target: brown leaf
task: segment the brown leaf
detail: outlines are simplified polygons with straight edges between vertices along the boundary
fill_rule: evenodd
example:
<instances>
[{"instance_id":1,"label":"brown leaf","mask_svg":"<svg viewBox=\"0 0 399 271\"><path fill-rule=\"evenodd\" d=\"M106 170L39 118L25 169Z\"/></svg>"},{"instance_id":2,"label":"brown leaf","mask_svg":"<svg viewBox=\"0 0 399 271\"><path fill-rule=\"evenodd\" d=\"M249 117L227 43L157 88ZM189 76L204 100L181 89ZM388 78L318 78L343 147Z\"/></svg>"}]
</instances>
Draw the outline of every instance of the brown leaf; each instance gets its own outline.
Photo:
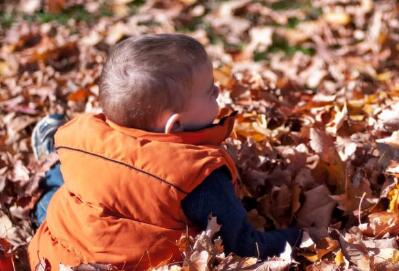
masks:
<instances>
[{"instance_id":1,"label":"brown leaf","mask_svg":"<svg viewBox=\"0 0 399 271\"><path fill-rule=\"evenodd\" d=\"M356 211L360 208L360 210L364 209L370 206L372 197L372 192L369 181L365 178L361 178L357 184L347 183L345 193L338 195L332 196L333 199L337 201L339 209L343 210L345 213L349 214ZM360 207L360 202L362 204Z\"/></svg>"},{"instance_id":2,"label":"brown leaf","mask_svg":"<svg viewBox=\"0 0 399 271\"><path fill-rule=\"evenodd\" d=\"M298 220L302 227L309 227L326 228L329 224L331 219L331 215L336 203L331 199L331 195L328 189L325 185L320 185L305 192L305 202L300 210L297 215Z\"/></svg>"},{"instance_id":3,"label":"brown leaf","mask_svg":"<svg viewBox=\"0 0 399 271\"><path fill-rule=\"evenodd\" d=\"M48 8L49 11L53 13L60 13L64 7L65 5L65 0L47 0Z\"/></svg>"},{"instance_id":4,"label":"brown leaf","mask_svg":"<svg viewBox=\"0 0 399 271\"><path fill-rule=\"evenodd\" d=\"M179 249L180 252L185 252L187 253L191 247L194 242L194 239L190 236L187 234L183 234L180 238L180 239L176 241L176 244Z\"/></svg>"},{"instance_id":5,"label":"brown leaf","mask_svg":"<svg viewBox=\"0 0 399 271\"><path fill-rule=\"evenodd\" d=\"M46 52L41 56L46 64L52 66L56 71L63 72L67 72L75 68L79 62L79 55L80 53L79 48L76 43L72 42Z\"/></svg>"},{"instance_id":6,"label":"brown leaf","mask_svg":"<svg viewBox=\"0 0 399 271\"><path fill-rule=\"evenodd\" d=\"M336 105L334 112L334 116L335 115L333 120L326 125L326 131L330 134L334 136L336 136L338 131L342 126L344 122L347 118L348 117L348 113L347 104L345 103L341 111Z\"/></svg>"},{"instance_id":7,"label":"brown leaf","mask_svg":"<svg viewBox=\"0 0 399 271\"><path fill-rule=\"evenodd\" d=\"M259 201L262 207L262 212L264 212L268 217L272 219L274 223L277 228L282 228L286 227L290 224L292 217L293 212L292 211L293 201L292 191L285 185L281 185L283 186L277 187L278 186L273 187L271 193L266 195L259 199Z\"/></svg>"},{"instance_id":8,"label":"brown leaf","mask_svg":"<svg viewBox=\"0 0 399 271\"><path fill-rule=\"evenodd\" d=\"M11 245L8 241L0 237L0 270L5 271L15 271L14 261L13 259L13 255L10 253Z\"/></svg>"},{"instance_id":9,"label":"brown leaf","mask_svg":"<svg viewBox=\"0 0 399 271\"><path fill-rule=\"evenodd\" d=\"M264 229L266 225L266 221L264 217L260 215L256 209L253 209L248 212L247 213L247 218L249 222L256 230L260 231L264 231Z\"/></svg>"},{"instance_id":10,"label":"brown leaf","mask_svg":"<svg viewBox=\"0 0 399 271\"><path fill-rule=\"evenodd\" d=\"M317 154L321 155L322 159L327 161L331 159L334 154L334 141L333 137L330 136L324 132L319 129L315 128L311 128L310 131L309 137L310 141L309 142L310 146Z\"/></svg>"},{"instance_id":11,"label":"brown leaf","mask_svg":"<svg viewBox=\"0 0 399 271\"><path fill-rule=\"evenodd\" d=\"M305 257L308 261L312 262L316 262L320 260L325 256L334 251L339 247L339 241L335 240L328 237L321 240L320 240L312 252L299 252L299 254Z\"/></svg>"},{"instance_id":12,"label":"brown leaf","mask_svg":"<svg viewBox=\"0 0 399 271\"><path fill-rule=\"evenodd\" d=\"M362 270L366 271L371 270L372 259L370 257L368 253L367 247L362 243L361 242L357 243L351 243L345 240L344 236L340 236L339 240L343 253L348 261L349 261L355 265Z\"/></svg>"},{"instance_id":13,"label":"brown leaf","mask_svg":"<svg viewBox=\"0 0 399 271\"><path fill-rule=\"evenodd\" d=\"M59 265L59 270L62 271L115 271L119 269L109 264L82 264L78 266L74 267L69 267L62 264Z\"/></svg>"},{"instance_id":14,"label":"brown leaf","mask_svg":"<svg viewBox=\"0 0 399 271\"><path fill-rule=\"evenodd\" d=\"M68 100L70 101L79 102L83 102L87 100L87 99L91 94L89 90L85 88L81 88L73 92L68 95Z\"/></svg>"},{"instance_id":15,"label":"brown leaf","mask_svg":"<svg viewBox=\"0 0 399 271\"><path fill-rule=\"evenodd\" d=\"M394 236L399 234L399 214L396 212L392 213L388 212L379 212L368 215L369 222L367 224L361 227L363 234L370 236L381 237L387 234Z\"/></svg>"}]
</instances>

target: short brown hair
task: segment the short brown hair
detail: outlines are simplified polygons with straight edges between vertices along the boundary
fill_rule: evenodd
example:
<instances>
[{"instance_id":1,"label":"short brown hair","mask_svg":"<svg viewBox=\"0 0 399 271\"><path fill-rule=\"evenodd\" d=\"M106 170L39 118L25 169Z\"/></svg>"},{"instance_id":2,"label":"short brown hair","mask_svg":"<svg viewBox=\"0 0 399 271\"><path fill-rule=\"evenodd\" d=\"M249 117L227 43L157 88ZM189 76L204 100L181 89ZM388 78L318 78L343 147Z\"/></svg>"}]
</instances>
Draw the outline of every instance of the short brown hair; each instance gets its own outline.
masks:
<instances>
[{"instance_id":1,"label":"short brown hair","mask_svg":"<svg viewBox=\"0 0 399 271\"><path fill-rule=\"evenodd\" d=\"M117 124L127 127L150 130L152 125L157 121L161 114L167 110L178 113L184 109L186 98L190 95L190 91L196 66L206 62L208 58L204 48L197 40L182 34L155 34L134 38L128 38L117 44L112 48L101 74L99 86L100 90L99 95L100 104L106 117Z\"/></svg>"}]
</instances>

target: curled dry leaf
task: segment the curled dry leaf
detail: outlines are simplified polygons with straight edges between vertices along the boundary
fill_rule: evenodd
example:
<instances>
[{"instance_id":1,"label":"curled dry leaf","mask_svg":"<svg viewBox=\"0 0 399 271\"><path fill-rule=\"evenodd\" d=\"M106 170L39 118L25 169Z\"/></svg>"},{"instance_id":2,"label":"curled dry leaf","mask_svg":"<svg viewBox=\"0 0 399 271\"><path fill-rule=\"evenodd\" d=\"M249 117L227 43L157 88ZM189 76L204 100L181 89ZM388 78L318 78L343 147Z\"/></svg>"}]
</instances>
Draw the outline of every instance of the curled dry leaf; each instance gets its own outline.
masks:
<instances>
[{"instance_id":1,"label":"curled dry leaf","mask_svg":"<svg viewBox=\"0 0 399 271\"><path fill-rule=\"evenodd\" d=\"M328 237L320 240L315 245L314 242L311 246L305 247L307 248L303 251L299 252L300 255L304 257L309 261L311 262L315 262L319 261L325 256L336 250L339 246L339 241L335 240Z\"/></svg>"},{"instance_id":2,"label":"curled dry leaf","mask_svg":"<svg viewBox=\"0 0 399 271\"><path fill-rule=\"evenodd\" d=\"M399 235L399 214L396 212L390 213L392 212L378 212L368 215L369 222L366 224L361 226L360 228L364 234L368 236L381 237L387 234L392 236Z\"/></svg>"},{"instance_id":3,"label":"curled dry leaf","mask_svg":"<svg viewBox=\"0 0 399 271\"><path fill-rule=\"evenodd\" d=\"M321 171L326 171L328 174L328 180L327 182L329 185L336 186L338 191L345 191L346 170L346 166L341 159L336 149L334 142L334 138L323 131L319 129L315 128L311 128L309 134L309 144L312 149L321 157L321 163L318 163L316 170Z\"/></svg>"},{"instance_id":4,"label":"curled dry leaf","mask_svg":"<svg viewBox=\"0 0 399 271\"><path fill-rule=\"evenodd\" d=\"M399 177L399 162L397 161L391 160L388 166L385 171L388 174L390 174L394 176Z\"/></svg>"},{"instance_id":5,"label":"curled dry leaf","mask_svg":"<svg viewBox=\"0 0 399 271\"><path fill-rule=\"evenodd\" d=\"M347 104L345 103L341 111L339 108L335 107L335 114L334 118L331 122L326 125L326 131L330 134L334 136L336 136L338 131L341 127L348 116L348 113Z\"/></svg>"},{"instance_id":6,"label":"curled dry leaf","mask_svg":"<svg viewBox=\"0 0 399 271\"><path fill-rule=\"evenodd\" d=\"M215 217L211 215L208 220L208 224L206 230L206 234L208 238L213 238L213 237L220 229L221 227L222 226L217 223L217 217Z\"/></svg>"},{"instance_id":7,"label":"curled dry leaf","mask_svg":"<svg viewBox=\"0 0 399 271\"><path fill-rule=\"evenodd\" d=\"M199 271L207 271L209 270L209 266L208 265L211 258L208 251L204 250L200 251L194 251L191 255L188 262L188 270Z\"/></svg>"},{"instance_id":8,"label":"curled dry leaf","mask_svg":"<svg viewBox=\"0 0 399 271\"><path fill-rule=\"evenodd\" d=\"M354 155L359 145L347 138L337 137L336 144L336 148L338 152L340 159L344 162L345 162Z\"/></svg>"},{"instance_id":9,"label":"curled dry leaf","mask_svg":"<svg viewBox=\"0 0 399 271\"><path fill-rule=\"evenodd\" d=\"M372 260L370 256L367 248L362 242L352 243L348 242L343 236L340 236L339 240L343 253L344 254L346 259L352 263L361 270L368 271L368 270L372 270Z\"/></svg>"},{"instance_id":10,"label":"curled dry leaf","mask_svg":"<svg viewBox=\"0 0 399 271\"><path fill-rule=\"evenodd\" d=\"M371 187L369 182L366 178L362 178L355 183L347 183L345 192L342 194L331 196L338 204L338 208L342 210L347 214L351 214L356 211L365 209L373 204L373 199Z\"/></svg>"},{"instance_id":11,"label":"curled dry leaf","mask_svg":"<svg viewBox=\"0 0 399 271\"><path fill-rule=\"evenodd\" d=\"M377 143L381 143L386 144L393 148L398 149L399 149L399 131L394 131L391 136L385 138L379 139L376 140Z\"/></svg>"},{"instance_id":12,"label":"curled dry leaf","mask_svg":"<svg viewBox=\"0 0 399 271\"><path fill-rule=\"evenodd\" d=\"M396 130L399 129L399 102L396 102L386 109L381 112L378 116L378 120L381 127L390 131Z\"/></svg>"}]
</instances>

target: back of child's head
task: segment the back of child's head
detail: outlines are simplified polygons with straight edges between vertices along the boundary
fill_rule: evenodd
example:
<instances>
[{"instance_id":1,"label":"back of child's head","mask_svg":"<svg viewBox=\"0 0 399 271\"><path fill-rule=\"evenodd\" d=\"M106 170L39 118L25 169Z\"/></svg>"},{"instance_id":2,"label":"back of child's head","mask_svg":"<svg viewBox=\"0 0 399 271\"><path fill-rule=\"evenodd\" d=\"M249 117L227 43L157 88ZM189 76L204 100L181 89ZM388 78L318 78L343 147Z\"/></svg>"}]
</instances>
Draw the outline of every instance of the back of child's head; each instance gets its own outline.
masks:
<instances>
[{"instance_id":1,"label":"back of child's head","mask_svg":"<svg viewBox=\"0 0 399 271\"><path fill-rule=\"evenodd\" d=\"M193 38L180 34L156 34L133 38L127 38L113 47L104 66L100 79L100 91L99 96L100 104L106 117L118 125L147 130L151 130L153 125L163 113L168 111L178 113L185 109L186 101L190 96L190 91L196 67L209 60L206 52L201 44Z\"/></svg>"}]
</instances>

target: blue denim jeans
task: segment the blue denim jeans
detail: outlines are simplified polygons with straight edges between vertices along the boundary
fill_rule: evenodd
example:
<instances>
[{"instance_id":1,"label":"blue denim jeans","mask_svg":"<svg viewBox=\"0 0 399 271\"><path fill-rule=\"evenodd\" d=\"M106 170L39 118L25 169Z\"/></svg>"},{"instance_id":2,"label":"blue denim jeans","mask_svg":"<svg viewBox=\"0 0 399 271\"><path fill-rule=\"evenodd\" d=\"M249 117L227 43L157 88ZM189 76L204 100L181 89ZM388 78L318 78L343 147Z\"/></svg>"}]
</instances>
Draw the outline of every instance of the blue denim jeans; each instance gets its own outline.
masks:
<instances>
[{"instance_id":1,"label":"blue denim jeans","mask_svg":"<svg viewBox=\"0 0 399 271\"><path fill-rule=\"evenodd\" d=\"M58 189L64 182L60 169L60 163L58 162L48 171L46 172L45 176L40 185L42 186L45 192L40 199L37 204L34 211L34 215L37 221L38 227L42 223L46 216L47 209L50 201L54 194Z\"/></svg>"}]
</instances>

